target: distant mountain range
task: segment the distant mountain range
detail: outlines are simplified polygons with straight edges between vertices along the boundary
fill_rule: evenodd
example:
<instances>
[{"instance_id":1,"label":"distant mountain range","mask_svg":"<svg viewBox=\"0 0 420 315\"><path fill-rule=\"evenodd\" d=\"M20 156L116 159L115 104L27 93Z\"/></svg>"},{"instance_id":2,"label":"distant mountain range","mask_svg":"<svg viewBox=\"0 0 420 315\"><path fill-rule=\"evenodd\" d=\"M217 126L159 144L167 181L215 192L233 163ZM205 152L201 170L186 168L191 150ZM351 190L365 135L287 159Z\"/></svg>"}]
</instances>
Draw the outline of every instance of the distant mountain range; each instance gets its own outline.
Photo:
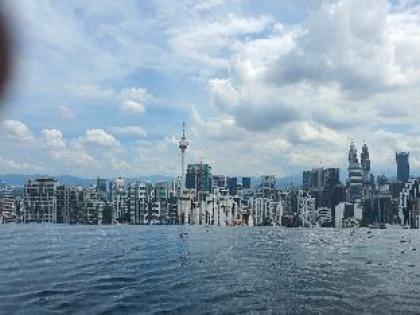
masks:
<instances>
[{"instance_id":1,"label":"distant mountain range","mask_svg":"<svg viewBox=\"0 0 420 315\"><path fill-rule=\"evenodd\" d=\"M28 175L18 174L9 174L5 175L0 175L0 182L12 186L23 186L28 180L44 176L39 174ZM61 175L57 176L51 176L56 178L59 183L64 184L79 186L83 186L87 187L92 185L96 185L96 179L78 177L69 175ZM162 181L169 181L173 179L173 177L161 175L150 175L152 176L130 177L124 178L126 182L139 181L143 181L147 182L154 183Z\"/></svg>"},{"instance_id":2,"label":"distant mountain range","mask_svg":"<svg viewBox=\"0 0 420 315\"><path fill-rule=\"evenodd\" d=\"M11 186L23 186L28 180L44 176L40 174L27 175L21 174L7 174L5 175L0 175L0 183L4 183ZM52 176L57 179L59 183L63 184L88 187L92 185L96 185L96 178L85 178L68 175L61 175L57 176ZM173 180L175 177L168 176L162 175L149 175L151 176L128 177L123 178L127 183L137 181L143 181L153 183L169 181ZM282 187L290 186L291 183L295 185L302 183L302 176L298 174L286 177L280 177L276 178L277 186ZM251 182L253 186L257 186L260 182L260 176L251 177ZM239 175L238 180L240 184L241 178Z\"/></svg>"}]
</instances>

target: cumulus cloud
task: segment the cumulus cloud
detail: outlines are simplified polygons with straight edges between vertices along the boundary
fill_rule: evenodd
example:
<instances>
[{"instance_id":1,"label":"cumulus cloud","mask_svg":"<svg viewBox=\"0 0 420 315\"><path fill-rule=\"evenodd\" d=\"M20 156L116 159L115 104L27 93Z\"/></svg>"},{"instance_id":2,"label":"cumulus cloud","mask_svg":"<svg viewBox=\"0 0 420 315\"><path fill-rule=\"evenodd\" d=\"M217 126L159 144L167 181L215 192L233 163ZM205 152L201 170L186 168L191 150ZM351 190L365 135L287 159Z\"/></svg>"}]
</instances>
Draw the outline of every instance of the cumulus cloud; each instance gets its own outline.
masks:
<instances>
[{"instance_id":1,"label":"cumulus cloud","mask_svg":"<svg viewBox=\"0 0 420 315\"><path fill-rule=\"evenodd\" d=\"M102 129L88 129L87 131L86 129L86 134L83 140L89 144L97 145L105 147L113 148L117 148L121 146L120 142L113 136Z\"/></svg>"},{"instance_id":2,"label":"cumulus cloud","mask_svg":"<svg viewBox=\"0 0 420 315\"><path fill-rule=\"evenodd\" d=\"M396 8L386 1L353 1L341 0L320 2L301 23L290 25L278 23L266 26L267 35L240 41L231 52L228 76L210 78L207 85L211 100L220 114L211 119L223 120L224 115L230 116L236 126L255 132L263 132L266 136L262 143L269 143L272 130L294 145L294 152L290 159L307 164L316 163L318 157L313 152L317 151L328 152L328 156L338 156L338 152L347 150L346 145L349 138L369 139L374 149L388 145L387 139L376 134L377 128L386 128L396 124L410 126L420 117L417 112L419 95L417 87L420 61L417 57L420 29L419 9L407 4ZM404 133L400 133L399 147L412 148L404 139ZM341 161L345 164L345 154L341 153ZM398 148L393 145L391 151ZM285 154L283 160L290 154Z\"/></svg>"},{"instance_id":3,"label":"cumulus cloud","mask_svg":"<svg viewBox=\"0 0 420 315\"><path fill-rule=\"evenodd\" d=\"M9 139L18 141L23 142L29 142L33 140L33 136L32 132L27 126L27 125L20 121L16 120L4 120L1 124L1 126L4 132L4 135Z\"/></svg>"},{"instance_id":4,"label":"cumulus cloud","mask_svg":"<svg viewBox=\"0 0 420 315\"><path fill-rule=\"evenodd\" d=\"M247 131L237 126L235 120L228 116L213 118L207 120L203 119L198 110L194 107L191 107L190 118L192 131L198 138L203 136L208 139L213 140L227 141L230 140L243 140L247 135ZM176 144L176 140L174 143Z\"/></svg>"},{"instance_id":5,"label":"cumulus cloud","mask_svg":"<svg viewBox=\"0 0 420 315\"><path fill-rule=\"evenodd\" d=\"M48 150L54 168L71 172L70 161L81 157L93 165L89 172L129 172L133 169L143 172L178 173L179 160L166 158L178 152L173 132L188 113L189 161L194 162L204 158L213 163L214 171L234 174L251 172L258 173L290 174L323 161L342 167L346 165L347 144L350 138L365 139L371 149L373 169L394 169L393 150L410 150L414 162L418 143L414 131L419 121L420 35L420 8L415 1L386 1L340 0L312 2L310 6L301 1L275 3L276 9L270 8L270 2L258 9L246 2L212 0L198 3L179 0L168 6L166 1L155 1L145 10L142 4L128 1L124 7L105 2L100 11L92 4L48 2L40 6L24 2L10 2L22 15L19 25L26 25L19 30L29 44L20 57L27 72L19 73L26 86L20 90L26 97L18 96L14 105L19 105L19 112L13 117L35 117L33 121L25 120L34 131L19 121L11 121L2 127L6 152L11 152L17 142L27 155L41 156L37 149ZM63 100L75 107L73 112L62 106L52 112L62 117L60 129L43 129L39 138L36 131L51 125L51 113L44 109ZM145 138L146 132L136 125L138 119L145 129L158 125L152 139ZM288 16L282 6L287 6L300 14ZM49 61L47 68L39 61L41 57ZM161 104L170 104L163 116ZM77 121L72 118L75 113L85 119ZM64 136L71 129L72 139ZM116 137L133 140L119 142Z\"/></svg>"},{"instance_id":6,"label":"cumulus cloud","mask_svg":"<svg viewBox=\"0 0 420 315\"><path fill-rule=\"evenodd\" d=\"M30 173L40 170L40 168L38 165L32 164L25 162L20 162L10 158L6 157L0 155L0 172L2 172L6 174L9 173L13 173L20 172L25 173L32 172Z\"/></svg>"},{"instance_id":7,"label":"cumulus cloud","mask_svg":"<svg viewBox=\"0 0 420 315\"><path fill-rule=\"evenodd\" d=\"M213 103L217 106L221 107L222 110L226 108L231 109L238 105L240 97L240 93L233 86L230 79L224 79L216 78L214 79L210 79L208 84L208 88L211 94Z\"/></svg>"},{"instance_id":8,"label":"cumulus cloud","mask_svg":"<svg viewBox=\"0 0 420 315\"><path fill-rule=\"evenodd\" d=\"M261 94L261 90L258 90L254 96L250 94L254 92L246 87L241 85L241 92L231 85L229 79L212 79L209 83L209 87L214 104L223 112L233 116L236 122L241 126L250 130L259 131L270 129L279 125L300 119L303 115L299 108L300 104L290 103L292 104L283 103L281 99L275 99L276 95L267 96Z\"/></svg>"},{"instance_id":9,"label":"cumulus cloud","mask_svg":"<svg viewBox=\"0 0 420 315\"><path fill-rule=\"evenodd\" d=\"M42 129L41 133L44 139L45 143L48 147L57 148L57 149L64 148L66 145L63 138L63 135L61 131L57 129Z\"/></svg>"},{"instance_id":10,"label":"cumulus cloud","mask_svg":"<svg viewBox=\"0 0 420 315\"><path fill-rule=\"evenodd\" d=\"M394 58L394 50L392 38L387 34L388 14L388 1L382 1L342 1L326 2L317 10L311 14L307 21L301 26L304 30L301 36L296 38L294 48L286 54L278 58L267 71L267 81L274 82L283 85L303 81L319 84L336 83L342 89L354 96L364 96L368 94L399 86L405 80Z\"/></svg>"},{"instance_id":11,"label":"cumulus cloud","mask_svg":"<svg viewBox=\"0 0 420 315\"><path fill-rule=\"evenodd\" d=\"M139 115L143 115L144 114L146 110L144 105L135 101L131 100L126 100L121 103L121 107L120 108L124 111L135 114Z\"/></svg>"},{"instance_id":12,"label":"cumulus cloud","mask_svg":"<svg viewBox=\"0 0 420 315\"><path fill-rule=\"evenodd\" d=\"M55 129L43 129L41 132L43 143L43 147L48 150L49 154L54 160L59 162L62 165L73 167L96 168L98 165L98 161L94 158L83 148L79 146L73 144L69 141L65 139L61 130Z\"/></svg>"},{"instance_id":13,"label":"cumulus cloud","mask_svg":"<svg viewBox=\"0 0 420 315\"><path fill-rule=\"evenodd\" d=\"M290 142L295 143L311 144L315 145L321 143L329 144L334 146L340 144L343 140L341 134L332 129L326 127L322 125L316 125L313 123L306 121L301 122L296 122L292 125L289 125L285 130L287 136Z\"/></svg>"},{"instance_id":14,"label":"cumulus cloud","mask_svg":"<svg viewBox=\"0 0 420 315\"><path fill-rule=\"evenodd\" d=\"M122 111L134 114L141 116L145 114L146 110L144 103L152 100L152 95L145 88L139 87L127 87L122 89L121 90L117 98L122 101L120 103L120 108Z\"/></svg>"},{"instance_id":15,"label":"cumulus cloud","mask_svg":"<svg viewBox=\"0 0 420 315\"><path fill-rule=\"evenodd\" d=\"M54 160L58 161L60 166L66 166L72 169L76 167L81 168L73 171L81 172L81 176L85 176L89 174L92 175L93 170L99 171L100 162L91 156L88 152L81 150L75 150L67 148L63 150L54 150L50 152Z\"/></svg>"},{"instance_id":16,"label":"cumulus cloud","mask_svg":"<svg viewBox=\"0 0 420 315\"><path fill-rule=\"evenodd\" d=\"M183 27L179 27L172 30L171 45L175 52L181 56L191 59L212 67L228 67L228 56L220 52L224 50L232 51L235 43L239 43L237 36L253 35L263 31L272 21L269 16L251 17L245 17L234 14L229 14L225 17L213 22L202 21L198 22L193 21Z\"/></svg>"}]
</instances>

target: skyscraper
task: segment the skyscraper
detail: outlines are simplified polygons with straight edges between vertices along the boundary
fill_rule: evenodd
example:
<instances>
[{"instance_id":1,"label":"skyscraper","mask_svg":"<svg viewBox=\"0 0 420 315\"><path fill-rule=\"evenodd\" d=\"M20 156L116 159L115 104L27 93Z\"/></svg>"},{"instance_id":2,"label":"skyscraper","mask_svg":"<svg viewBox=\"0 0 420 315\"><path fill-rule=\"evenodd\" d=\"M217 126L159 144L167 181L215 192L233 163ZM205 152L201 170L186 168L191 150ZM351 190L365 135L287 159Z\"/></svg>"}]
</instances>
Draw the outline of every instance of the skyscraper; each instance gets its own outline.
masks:
<instances>
[{"instance_id":1,"label":"skyscraper","mask_svg":"<svg viewBox=\"0 0 420 315\"><path fill-rule=\"evenodd\" d=\"M185 184L187 189L195 189L197 193L200 191L205 191L210 192L212 187L211 178L211 166L208 164L198 163L200 164L189 164L187 168L186 179Z\"/></svg>"},{"instance_id":2,"label":"skyscraper","mask_svg":"<svg viewBox=\"0 0 420 315\"><path fill-rule=\"evenodd\" d=\"M370 161L368 148L365 142L362 147L361 159L361 163L363 179L363 184L366 185L370 182Z\"/></svg>"},{"instance_id":3,"label":"skyscraper","mask_svg":"<svg viewBox=\"0 0 420 315\"><path fill-rule=\"evenodd\" d=\"M340 180L339 169L337 168L327 168L323 170L323 188L329 189L333 189L338 185L340 184Z\"/></svg>"},{"instance_id":4,"label":"skyscraper","mask_svg":"<svg viewBox=\"0 0 420 315\"><path fill-rule=\"evenodd\" d=\"M342 194L343 188L340 182L339 175L339 168L315 168L311 170L307 170L303 171L303 189L310 190L311 196L315 198L316 203L316 207L326 207L330 209L334 209L337 204L344 199Z\"/></svg>"},{"instance_id":5,"label":"skyscraper","mask_svg":"<svg viewBox=\"0 0 420 315\"><path fill-rule=\"evenodd\" d=\"M96 190L101 200L106 201L108 196L107 187L107 180L99 177L97 179Z\"/></svg>"},{"instance_id":6,"label":"skyscraper","mask_svg":"<svg viewBox=\"0 0 420 315\"><path fill-rule=\"evenodd\" d=\"M409 153L407 152L398 152L396 153L397 173L397 180L403 183L404 183L408 182L409 176Z\"/></svg>"},{"instance_id":7,"label":"skyscraper","mask_svg":"<svg viewBox=\"0 0 420 315\"><path fill-rule=\"evenodd\" d=\"M349 164L348 169L347 192L347 202L354 202L361 199L362 195L362 188L363 178L362 169L359 163L357 155L357 150L353 142L351 142L348 158Z\"/></svg>"},{"instance_id":8,"label":"skyscraper","mask_svg":"<svg viewBox=\"0 0 420 315\"><path fill-rule=\"evenodd\" d=\"M227 185L229 190L229 194L232 195L236 195L237 193L237 177L229 177L227 181Z\"/></svg>"},{"instance_id":9,"label":"skyscraper","mask_svg":"<svg viewBox=\"0 0 420 315\"><path fill-rule=\"evenodd\" d=\"M243 189L247 189L251 188L251 178L249 177L242 177L242 187Z\"/></svg>"},{"instance_id":10,"label":"skyscraper","mask_svg":"<svg viewBox=\"0 0 420 315\"><path fill-rule=\"evenodd\" d=\"M322 190L325 188L329 189L333 188L340 183L339 176L339 168L315 168L311 170L307 170L303 171L303 187L306 189L317 190Z\"/></svg>"},{"instance_id":11,"label":"skyscraper","mask_svg":"<svg viewBox=\"0 0 420 315\"><path fill-rule=\"evenodd\" d=\"M312 171L310 170L304 170L303 172L303 176L302 185L304 189L308 189L312 187Z\"/></svg>"}]
</instances>

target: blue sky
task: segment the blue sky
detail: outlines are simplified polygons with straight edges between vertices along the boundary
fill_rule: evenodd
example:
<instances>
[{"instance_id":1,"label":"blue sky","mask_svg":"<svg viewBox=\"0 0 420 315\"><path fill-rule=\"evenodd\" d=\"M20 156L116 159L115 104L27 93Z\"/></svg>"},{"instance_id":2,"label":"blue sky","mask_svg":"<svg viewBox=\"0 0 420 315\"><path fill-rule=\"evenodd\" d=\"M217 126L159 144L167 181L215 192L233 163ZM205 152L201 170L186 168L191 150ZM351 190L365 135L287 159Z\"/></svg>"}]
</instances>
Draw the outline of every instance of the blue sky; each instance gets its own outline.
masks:
<instances>
[{"instance_id":1,"label":"blue sky","mask_svg":"<svg viewBox=\"0 0 420 315\"><path fill-rule=\"evenodd\" d=\"M354 139L360 149L363 139L369 144L373 171L392 173L394 169L394 151L409 150L413 171L419 166L420 146L418 121L420 58L420 6L414 1L374 1L354 0L320 1L241 1L237 0L179 1L5 1L4 7L13 26L16 50L15 75L2 114L0 173L23 173L68 174L89 177L101 176L176 175L180 172L180 159L177 144L183 120L187 122L187 134L191 144L187 152L187 162L205 161L212 164L214 172L230 175L260 175L266 173L287 176L320 165L345 168L350 139Z\"/></svg>"}]
</instances>

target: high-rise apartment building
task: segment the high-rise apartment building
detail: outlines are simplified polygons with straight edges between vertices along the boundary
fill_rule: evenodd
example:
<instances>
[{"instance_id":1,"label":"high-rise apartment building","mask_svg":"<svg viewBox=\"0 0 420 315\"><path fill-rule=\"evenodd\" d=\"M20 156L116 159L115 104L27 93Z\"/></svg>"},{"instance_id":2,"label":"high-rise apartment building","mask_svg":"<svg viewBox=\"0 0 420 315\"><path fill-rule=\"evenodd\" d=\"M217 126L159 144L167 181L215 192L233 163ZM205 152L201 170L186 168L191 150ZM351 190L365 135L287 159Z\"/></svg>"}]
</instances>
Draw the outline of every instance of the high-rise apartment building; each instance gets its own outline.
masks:
<instances>
[{"instance_id":1,"label":"high-rise apartment building","mask_svg":"<svg viewBox=\"0 0 420 315\"><path fill-rule=\"evenodd\" d=\"M112 190L111 199L113 208L112 217L112 222L130 222L130 215L128 209L128 194L124 187L125 187L124 180L120 177L115 179L112 183Z\"/></svg>"},{"instance_id":2,"label":"high-rise apartment building","mask_svg":"<svg viewBox=\"0 0 420 315\"><path fill-rule=\"evenodd\" d=\"M148 187L146 183L130 183L128 186L128 198L127 203L128 211L131 223L136 224L147 224L149 219L149 191ZM117 211L116 206L119 204L114 204L114 211Z\"/></svg>"},{"instance_id":3,"label":"high-rise apartment building","mask_svg":"<svg viewBox=\"0 0 420 315\"><path fill-rule=\"evenodd\" d=\"M46 177L28 181L24 188L24 222L42 222L57 223L57 198L56 194L57 188L57 181L53 178Z\"/></svg>"},{"instance_id":4,"label":"high-rise apartment building","mask_svg":"<svg viewBox=\"0 0 420 315\"><path fill-rule=\"evenodd\" d=\"M169 193L168 184L165 182L159 182L154 185L154 193L151 212L151 222L154 224L160 223L165 223L169 221L169 210L168 203Z\"/></svg>"},{"instance_id":5,"label":"high-rise apartment building","mask_svg":"<svg viewBox=\"0 0 420 315\"><path fill-rule=\"evenodd\" d=\"M17 214L17 209L16 200L11 189L7 187L3 187L5 188L0 189L0 223L2 223L2 221L6 222L10 220L16 222L18 213Z\"/></svg>"}]
</instances>

